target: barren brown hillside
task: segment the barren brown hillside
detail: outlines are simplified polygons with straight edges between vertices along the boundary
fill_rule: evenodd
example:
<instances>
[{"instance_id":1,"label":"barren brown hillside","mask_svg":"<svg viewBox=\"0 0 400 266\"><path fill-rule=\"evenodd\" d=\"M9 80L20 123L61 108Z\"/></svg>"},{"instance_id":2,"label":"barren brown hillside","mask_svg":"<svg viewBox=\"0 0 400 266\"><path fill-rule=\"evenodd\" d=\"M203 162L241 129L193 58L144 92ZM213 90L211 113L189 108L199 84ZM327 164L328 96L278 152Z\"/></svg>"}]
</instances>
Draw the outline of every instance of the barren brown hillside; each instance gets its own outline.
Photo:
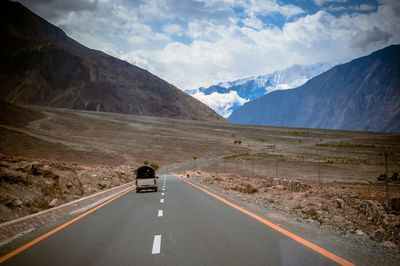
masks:
<instances>
[{"instance_id":1,"label":"barren brown hillside","mask_svg":"<svg viewBox=\"0 0 400 266\"><path fill-rule=\"evenodd\" d=\"M99 51L87 48L69 37L60 29L30 11L19 3L7 1L0 1L0 34L2 38L0 45L0 99L13 103L67 108L85 110L125 113L161 117L169 117L183 119L225 121L209 107L178 89L174 86L145 70Z\"/></svg>"}]
</instances>

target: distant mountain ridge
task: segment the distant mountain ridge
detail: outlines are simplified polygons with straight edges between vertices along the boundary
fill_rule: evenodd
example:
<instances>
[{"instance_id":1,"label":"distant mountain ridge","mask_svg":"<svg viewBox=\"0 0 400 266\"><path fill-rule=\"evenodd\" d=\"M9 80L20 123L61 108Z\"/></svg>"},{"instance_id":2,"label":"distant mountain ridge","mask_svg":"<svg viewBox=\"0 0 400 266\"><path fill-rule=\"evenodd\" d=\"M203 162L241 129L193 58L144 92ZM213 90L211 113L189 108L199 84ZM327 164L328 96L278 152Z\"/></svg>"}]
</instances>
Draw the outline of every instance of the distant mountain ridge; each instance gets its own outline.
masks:
<instances>
[{"instance_id":1,"label":"distant mountain ridge","mask_svg":"<svg viewBox=\"0 0 400 266\"><path fill-rule=\"evenodd\" d=\"M238 109L228 118L233 123L245 124L279 126L337 129L372 131L400 132L400 45L392 45L386 48L377 51L367 56L362 57L345 64L339 65L312 79L296 89L285 91L275 91L253 101L247 103Z\"/></svg>"},{"instance_id":2,"label":"distant mountain ridge","mask_svg":"<svg viewBox=\"0 0 400 266\"><path fill-rule=\"evenodd\" d=\"M324 72L333 67L333 65L328 63L318 63L306 66L300 65L294 65L286 69L274 72L270 74L261 75L225 82L221 82L206 88L202 87L198 89L186 90L187 93L202 101L210 106L219 114L226 117L246 102L256 99L266 94L276 90L291 89L300 86L310 79ZM213 105L218 97L224 102L219 106L213 106ZM226 99L222 99L224 93L226 97L232 99L232 101L226 101Z\"/></svg>"},{"instance_id":3,"label":"distant mountain ridge","mask_svg":"<svg viewBox=\"0 0 400 266\"><path fill-rule=\"evenodd\" d=\"M0 44L0 99L11 103L99 111L127 113L133 114L184 119L225 121L225 120L204 104L186 94L172 85L145 70L96 50L89 49L69 37L60 29L30 11L19 3L7 1L0 1L0 33L2 37Z\"/></svg>"}]
</instances>

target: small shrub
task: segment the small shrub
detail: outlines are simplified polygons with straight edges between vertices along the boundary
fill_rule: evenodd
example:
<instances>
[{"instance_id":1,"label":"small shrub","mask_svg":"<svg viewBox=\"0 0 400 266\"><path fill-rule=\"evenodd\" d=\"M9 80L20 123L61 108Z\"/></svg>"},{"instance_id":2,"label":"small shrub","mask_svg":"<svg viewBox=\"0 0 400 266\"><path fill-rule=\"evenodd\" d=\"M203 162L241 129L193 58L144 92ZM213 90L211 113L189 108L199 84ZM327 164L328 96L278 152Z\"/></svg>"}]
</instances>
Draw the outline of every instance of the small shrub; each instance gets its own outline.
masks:
<instances>
[{"instance_id":1,"label":"small shrub","mask_svg":"<svg viewBox=\"0 0 400 266\"><path fill-rule=\"evenodd\" d=\"M150 165L154 170L158 170L159 169L159 165L158 164L153 162L153 163L150 164Z\"/></svg>"},{"instance_id":2,"label":"small shrub","mask_svg":"<svg viewBox=\"0 0 400 266\"><path fill-rule=\"evenodd\" d=\"M150 163L148 161L144 161L143 163L144 165L148 165Z\"/></svg>"},{"instance_id":3,"label":"small shrub","mask_svg":"<svg viewBox=\"0 0 400 266\"><path fill-rule=\"evenodd\" d=\"M234 144L239 144L239 145L243 142L240 140L236 140L235 139Z\"/></svg>"},{"instance_id":4,"label":"small shrub","mask_svg":"<svg viewBox=\"0 0 400 266\"><path fill-rule=\"evenodd\" d=\"M287 133L290 135L308 135L311 133L307 131L298 131L292 130L294 131L288 131Z\"/></svg>"}]
</instances>

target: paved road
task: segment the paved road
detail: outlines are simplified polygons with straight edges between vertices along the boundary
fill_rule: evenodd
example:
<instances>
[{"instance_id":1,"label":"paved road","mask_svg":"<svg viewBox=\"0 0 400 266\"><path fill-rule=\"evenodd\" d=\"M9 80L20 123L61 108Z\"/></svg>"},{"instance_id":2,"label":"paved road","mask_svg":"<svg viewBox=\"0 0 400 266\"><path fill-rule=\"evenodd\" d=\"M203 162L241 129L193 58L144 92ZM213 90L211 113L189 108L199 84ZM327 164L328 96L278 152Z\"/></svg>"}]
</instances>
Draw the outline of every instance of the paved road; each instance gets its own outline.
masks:
<instances>
[{"instance_id":1,"label":"paved road","mask_svg":"<svg viewBox=\"0 0 400 266\"><path fill-rule=\"evenodd\" d=\"M172 176L168 176L166 180L165 191L137 194L133 191L99 209L60 231L48 237L5 262L4 265L192 265L335 265L336 263L248 216L215 199L201 191ZM160 180L161 189L163 184L163 176Z\"/></svg>"}]
</instances>

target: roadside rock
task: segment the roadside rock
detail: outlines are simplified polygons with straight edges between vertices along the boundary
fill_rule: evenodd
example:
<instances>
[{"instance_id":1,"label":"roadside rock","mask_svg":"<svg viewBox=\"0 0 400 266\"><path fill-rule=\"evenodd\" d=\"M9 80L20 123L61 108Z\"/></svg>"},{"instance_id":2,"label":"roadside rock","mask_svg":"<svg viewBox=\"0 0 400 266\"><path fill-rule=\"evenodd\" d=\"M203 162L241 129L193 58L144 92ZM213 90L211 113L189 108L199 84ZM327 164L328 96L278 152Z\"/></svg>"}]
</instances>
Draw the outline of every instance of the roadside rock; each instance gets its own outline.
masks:
<instances>
[{"instance_id":1,"label":"roadside rock","mask_svg":"<svg viewBox=\"0 0 400 266\"><path fill-rule=\"evenodd\" d=\"M23 203L21 199L15 199L14 201L13 199L12 206L15 207L21 207Z\"/></svg>"},{"instance_id":2,"label":"roadside rock","mask_svg":"<svg viewBox=\"0 0 400 266\"><path fill-rule=\"evenodd\" d=\"M56 198L52 200L49 204L49 206L50 208L55 207L59 205L59 200Z\"/></svg>"},{"instance_id":3,"label":"roadside rock","mask_svg":"<svg viewBox=\"0 0 400 266\"><path fill-rule=\"evenodd\" d=\"M345 202L341 199L338 198L335 200L337 208L341 209L344 208L345 204Z\"/></svg>"},{"instance_id":4,"label":"roadside rock","mask_svg":"<svg viewBox=\"0 0 400 266\"><path fill-rule=\"evenodd\" d=\"M384 229L382 228L381 228L377 230L373 233L373 237L376 241L381 242L385 237L385 233L386 233Z\"/></svg>"},{"instance_id":5,"label":"roadside rock","mask_svg":"<svg viewBox=\"0 0 400 266\"><path fill-rule=\"evenodd\" d=\"M365 234L362 230L358 229L357 228L356 233L357 235L362 236L360 235L365 235Z\"/></svg>"},{"instance_id":6,"label":"roadside rock","mask_svg":"<svg viewBox=\"0 0 400 266\"><path fill-rule=\"evenodd\" d=\"M397 247L399 246L394 243L390 241L386 241L382 243L382 245L389 248L395 249L399 248Z\"/></svg>"},{"instance_id":7,"label":"roadside rock","mask_svg":"<svg viewBox=\"0 0 400 266\"><path fill-rule=\"evenodd\" d=\"M307 207L303 209L302 212L307 215L312 217L317 215L318 214L315 208L313 207Z\"/></svg>"},{"instance_id":8,"label":"roadside rock","mask_svg":"<svg viewBox=\"0 0 400 266\"><path fill-rule=\"evenodd\" d=\"M107 186L108 185L104 182L100 182L97 184L100 189L105 189Z\"/></svg>"},{"instance_id":9,"label":"roadside rock","mask_svg":"<svg viewBox=\"0 0 400 266\"><path fill-rule=\"evenodd\" d=\"M332 218L332 222L340 227L344 226L346 223L346 219L344 217L337 215L336 215Z\"/></svg>"}]
</instances>

